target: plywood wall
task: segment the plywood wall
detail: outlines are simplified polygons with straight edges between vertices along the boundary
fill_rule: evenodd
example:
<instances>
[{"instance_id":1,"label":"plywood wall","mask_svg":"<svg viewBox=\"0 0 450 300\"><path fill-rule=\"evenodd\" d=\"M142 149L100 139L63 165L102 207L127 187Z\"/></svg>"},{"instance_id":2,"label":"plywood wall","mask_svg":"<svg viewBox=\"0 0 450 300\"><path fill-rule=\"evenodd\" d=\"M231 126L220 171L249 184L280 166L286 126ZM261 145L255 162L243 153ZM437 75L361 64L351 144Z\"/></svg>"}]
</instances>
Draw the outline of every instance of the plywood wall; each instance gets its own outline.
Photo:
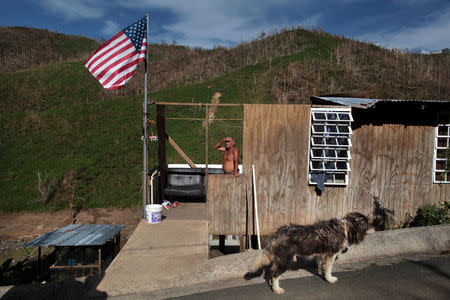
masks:
<instances>
[{"instance_id":1,"label":"plywood wall","mask_svg":"<svg viewBox=\"0 0 450 300\"><path fill-rule=\"evenodd\" d=\"M244 105L243 152L243 174L237 178L226 175L216 175L208 177L207 207L211 233L222 234L244 234L253 228L252 165L255 165L259 219L261 234L269 234L281 225L289 223L309 224L321 219L340 217L351 211L358 211L368 215L373 212L375 200L395 213L395 220L400 223L405 220L406 215L414 215L418 207L424 203L437 202L450 199L450 185L432 184L433 147L434 143L434 127L393 125L386 124L381 126L365 125L353 130L349 182L347 187L325 187L325 191L319 196L315 191L314 186L309 186L307 180L310 121L310 105Z\"/></svg>"}]
</instances>

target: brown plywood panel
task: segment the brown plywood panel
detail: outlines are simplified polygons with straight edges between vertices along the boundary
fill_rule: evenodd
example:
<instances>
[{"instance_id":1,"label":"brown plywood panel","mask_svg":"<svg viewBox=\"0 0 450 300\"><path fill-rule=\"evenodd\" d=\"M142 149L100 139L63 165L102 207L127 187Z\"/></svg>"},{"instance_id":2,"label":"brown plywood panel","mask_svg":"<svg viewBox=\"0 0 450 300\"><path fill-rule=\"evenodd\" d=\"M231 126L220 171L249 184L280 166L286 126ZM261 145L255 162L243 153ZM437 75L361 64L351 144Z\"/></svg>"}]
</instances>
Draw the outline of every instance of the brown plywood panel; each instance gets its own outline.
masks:
<instances>
[{"instance_id":1,"label":"brown plywood panel","mask_svg":"<svg viewBox=\"0 0 450 300\"><path fill-rule=\"evenodd\" d=\"M367 125L353 129L349 181L348 187L327 186L321 196L317 195L313 186L309 186L307 181L310 127L310 105L244 105L243 154L243 174L238 178L222 175L208 176L208 210L211 233L236 234L244 234L247 227L253 234L252 164L255 165L257 194L260 230L263 235L272 233L279 226L290 223L309 224L320 219L328 219L332 217L341 217L351 211L359 211L365 214L372 214L374 207L374 200L378 199L383 207L395 211L396 222L403 222L407 213L413 214L421 204L446 200L450 194L450 184L444 185L433 184L431 177L433 158L434 128L429 126L407 126L395 124Z\"/></svg>"},{"instance_id":2,"label":"brown plywood panel","mask_svg":"<svg viewBox=\"0 0 450 300\"><path fill-rule=\"evenodd\" d=\"M245 234L245 229L246 198L245 187L245 177L243 176L235 177L231 175L213 174L209 174L208 178L207 207L207 218L209 222L209 232L216 234Z\"/></svg>"},{"instance_id":3,"label":"brown plywood panel","mask_svg":"<svg viewBox=\"0 0 450 300\"><path fill-rule=\"evenodd\" d=\"M308 214L305 196L308 192L307 179L307 169L310 121L310 107L306 105L244 105L244 138L244 168L250 172L253 164L255 166L256 180L256 185L261 232L270 233L277 227L288 222L301 222L302 218L306 218Z\"/></svg>"}]
</instances>

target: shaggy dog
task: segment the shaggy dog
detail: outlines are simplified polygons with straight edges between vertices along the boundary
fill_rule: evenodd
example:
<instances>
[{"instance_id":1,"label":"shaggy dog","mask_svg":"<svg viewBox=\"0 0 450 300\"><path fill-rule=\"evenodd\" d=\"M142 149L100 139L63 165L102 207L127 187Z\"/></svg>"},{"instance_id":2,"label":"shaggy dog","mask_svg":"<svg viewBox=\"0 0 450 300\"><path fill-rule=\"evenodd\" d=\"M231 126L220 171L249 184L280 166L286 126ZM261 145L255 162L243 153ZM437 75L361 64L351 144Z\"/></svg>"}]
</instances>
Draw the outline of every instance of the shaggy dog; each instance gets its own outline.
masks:
<instances>
[{"instance_id":1,"label":"shaggy dog","mask_svg":"<svg viewBox=\"0 0 450 300\"><path fill-rule=\"evenodd\" d=\"M328 221L323 221L307 226L291 224L290 226L282 226L271 236L267 239L263 254L253 263L252 270L246 276L256 272L264 267L269 267L267 276L275 294L284 294L284 289L279 286L279 281L280 277L286 270L289 264L297 255L304 256L317 256L318 260L318 272L328 282L333 283L337 281L337 277L331 276L332 265L338 254L346 252L349 245L356 244L362 242L366 234L370 234L373 230L367 217L357 212L347 214L343 219L332 219Z\"/></svg>"}]
</instances>

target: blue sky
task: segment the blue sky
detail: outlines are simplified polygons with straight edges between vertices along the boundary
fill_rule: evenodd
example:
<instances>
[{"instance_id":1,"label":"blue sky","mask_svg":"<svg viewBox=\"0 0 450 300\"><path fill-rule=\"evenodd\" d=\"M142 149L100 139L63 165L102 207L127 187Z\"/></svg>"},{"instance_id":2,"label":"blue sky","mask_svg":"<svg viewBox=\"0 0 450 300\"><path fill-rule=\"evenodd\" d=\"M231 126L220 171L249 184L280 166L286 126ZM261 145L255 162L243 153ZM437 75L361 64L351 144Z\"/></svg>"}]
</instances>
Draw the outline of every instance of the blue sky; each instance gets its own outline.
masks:
<instances>
[{"instance_id":1,"label":"blue sky","mask_svg":"<svg viewBox=\"0 0 450 300\"><path fill-rule=\"evenodd\" d=\"M268 33L278 30L299 26L320 28L326 32L373 43L387 48L437 50L450 47L450 0L377 0L247 0L0 0L0 26L22 26L45 29L71 35L79 35L96 39L108 39L125 27L142 18L148 12L150 16L150 26L149 35L150 43L159 43L163 41L193 47L211 48L215 45L230 47L258 37L262 31Z\"/></svg>"}]
</instances>

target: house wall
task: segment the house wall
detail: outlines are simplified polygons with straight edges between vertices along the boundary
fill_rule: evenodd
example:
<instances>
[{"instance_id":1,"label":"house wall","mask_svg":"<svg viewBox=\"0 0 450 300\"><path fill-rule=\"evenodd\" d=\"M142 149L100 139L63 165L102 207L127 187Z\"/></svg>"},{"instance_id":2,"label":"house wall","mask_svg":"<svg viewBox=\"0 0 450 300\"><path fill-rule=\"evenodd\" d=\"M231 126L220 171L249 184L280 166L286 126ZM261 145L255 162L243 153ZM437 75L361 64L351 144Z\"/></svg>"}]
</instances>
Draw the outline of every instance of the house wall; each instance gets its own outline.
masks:
<instances>
[{"instance_id":1,"label":"house wall","mask_svg":"<svg viewBox=\"0 0 450 300\"><path fill-rule=\"evenodd\" d=\"M410 126L385 124L377 126L368 124L353 129L349 181L348 187L327 186L320 196L316 194L314 186L309 186L307 181L310 119L310 105L244 105L243 152L243 174L237 178L227 175L208 175L207 198L207 213L210 233L221 234L245 234L254 232L253 218L252 165L254 165L260 229L262 235L270 234L278 227L286 223L309 224L321 219L344 216L347 212L356 211L366 214L372 214L375 199L384 207L394 211L395 222L403 222L408 214L414 216L417 209L422 204L442 201L450 199L450 184L432 184L432 176L434 133L434 126Z\"/></svg>"}]
</instances>

